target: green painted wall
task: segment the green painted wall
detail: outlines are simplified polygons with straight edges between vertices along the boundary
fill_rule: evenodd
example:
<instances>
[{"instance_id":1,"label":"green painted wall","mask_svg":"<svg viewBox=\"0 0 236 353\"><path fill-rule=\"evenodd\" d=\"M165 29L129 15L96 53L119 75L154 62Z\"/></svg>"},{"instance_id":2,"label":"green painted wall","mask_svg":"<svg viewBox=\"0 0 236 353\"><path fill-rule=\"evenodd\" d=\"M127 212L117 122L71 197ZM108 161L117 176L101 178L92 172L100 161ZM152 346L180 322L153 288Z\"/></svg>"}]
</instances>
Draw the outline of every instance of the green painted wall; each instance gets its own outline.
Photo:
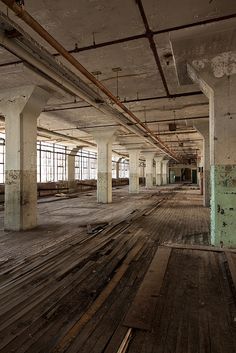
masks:
<instances>
[{"instance_id":1,"label":"green painted wall","mask_svg":"<svg viewBox=\"0 0 236 353\"><path fill-rule=\"evenodd\" d=\"M236 165L217 165L215 166L211 166L211 240L212 244L217 246L221 245L226 246L236 246Z\"/></svg>"}]
</instances>

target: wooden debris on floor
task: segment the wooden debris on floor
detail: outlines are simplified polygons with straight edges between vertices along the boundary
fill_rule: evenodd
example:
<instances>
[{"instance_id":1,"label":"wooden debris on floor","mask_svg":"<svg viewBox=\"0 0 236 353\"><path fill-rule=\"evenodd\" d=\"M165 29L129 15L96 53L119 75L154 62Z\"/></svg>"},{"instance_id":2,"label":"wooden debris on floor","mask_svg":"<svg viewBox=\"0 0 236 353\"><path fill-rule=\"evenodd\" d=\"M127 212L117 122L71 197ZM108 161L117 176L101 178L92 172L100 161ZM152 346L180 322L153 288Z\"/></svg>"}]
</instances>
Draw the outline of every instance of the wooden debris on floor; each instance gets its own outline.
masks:
<instances>
[{"instance_id":1,"label":"wooden debris on floor","mask_svg":"<svg viewBox=\"0 0 236 353\"><path fill-rule=\"evenodd\" d=\"M228 252L208 250L209 217L208 210L202 207L200 197L194 192L194 200L191 204L191 193L170 190L152 197L142 196L144 200L138 208L137 200L141 200L141 196L127 196L117 189L112 207L113 217L109 216L105 205L97 205L94 194L83 209L79 199L62 200L59 208L57 203L42 204L42 219L46 218L45 214L49 212L49 221L54 222L58 220L59 226L48 231L48 227L22 234L21 241L12 234L0 234L0 243L2 247L2 259L0 266L0 353L143 353L180 352L203 353L209 352L220 353L235 353L234 303L231 284L235 267L235 255L232 251L231 261L227 262ZM139 313L137 307L143 303L146 309L143 327L131 323L131 313ZM107 224L101 231L92 232L98 223ZM181 242L184 248L171 247ZM91 224L91 232L87 234L87 224ZM232 275L225 270L228 263ZM138 316L133 316L132 321L139 320ZM122 207L124 201L127 208ZM82 215L75 218L76 213ZM159 246L164 243L169 246Z\"/></svg>"},{"instance_id":2,"label":"wooden debris on floor","mask_svg":"<svg viewBox=\"0 0 236 353\"><path fill-rule=\"evenodd\" d=\"M236 309L234 295L236 287L235 286L233 292L230 286L230 280L233 279L236 269L236 263L232 259L236 254L225 249L224 251L215 251L211 249L188 249L179 247L180 248L170 248L172 256L168 255L169 261L161 290L161 294L158 298L152 323L151 330L135 330L133 339L130 343L128 353L165 352L174 352L178 353L182 352L201 353L210 352L221 353L225 352L230 353L236 353L236 327L234 322ZM230 269L230 279L227 275L227 266L224 265L229 265ZM229 262L225 263L225 256ZM126 326L126 320L122 323ZM145 278L143 284L145 286Z\"/></svg>"},{"instance_id":3,"label":"wooden debris on floor","mask_svg":"<svg viewBox=\"0 0 236 353\"><path fill-rule=\"evenodd\" d=\"M141 285L129 310L126 316L123 324L131 328L135 328L145 330L151 330L153 318L157 301L160 291L166 270L168 263L171 250L170 248L158 247L157 251L147 272Z\"/></svg>"}]
</instances>

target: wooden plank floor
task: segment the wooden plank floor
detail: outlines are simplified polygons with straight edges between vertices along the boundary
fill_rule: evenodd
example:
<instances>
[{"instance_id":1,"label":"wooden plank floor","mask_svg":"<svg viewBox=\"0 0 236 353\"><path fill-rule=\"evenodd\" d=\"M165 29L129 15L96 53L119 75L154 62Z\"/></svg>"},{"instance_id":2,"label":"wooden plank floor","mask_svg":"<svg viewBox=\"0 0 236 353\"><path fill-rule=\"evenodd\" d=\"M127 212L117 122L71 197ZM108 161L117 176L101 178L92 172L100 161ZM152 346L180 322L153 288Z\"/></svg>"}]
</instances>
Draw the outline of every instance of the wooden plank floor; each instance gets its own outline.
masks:
<instances>
[{"instance_id":1,"label":"wooden plank floor","mask_svg":"<svg viewBox=\"0 0 236 353\"><path fill-rule=\"evenodd\" d=\"M209 352L220 353L231 353L236 352L235 298L229 284L225 255L221 252L206 251L179 249L173 249L162 288L161 294L158 298L154 320L152 324L152 330L148 332L137 330L133 333L133 338L129 346L128 353L138 352L143 353L151 352L160 353L174 352L178 353L182 352L201 353Z\"/></svg>"},{"instance_id":2,"label":"wooden plank floor","mask_svg":"<svg viewBox=\"0 0 236 353\"><path fill-rule=\"evenodd\" d=\"M160 244L168 245L175 243L207 245L209 236L209 211L201 206L201 197L196 190L185 189L172 191L168 188L148 190L143 190L140 195L127 195L127 188L114 190L114 203L110 205L98 205L93 192L75 199L39 204L39 229L21 234L0 232L1 257L0 264L0 352L35 353L63 352L72 353L117 353L125 336L127 340L124 344L128 352L224 352L218 348L227 342L225 353L234 352L234 324L233 317L235 308L232 285L228 279L228 273L223 254L185 249L172 249L170 259L160 297L156 306L153 324L151 331L134 330L131 340L123 321L139 289ZM222 330L222 335L216 337L213 343L207 339L209 332L214 332L214 327L207 322L218 315L221 321L216 335ZM107 221L107 227L99 233L87 233L87 225ZM190 350L193 338L200 341L205 350ZM223 336L223 343L217 343Z\"/></svg>"}]
</instances>

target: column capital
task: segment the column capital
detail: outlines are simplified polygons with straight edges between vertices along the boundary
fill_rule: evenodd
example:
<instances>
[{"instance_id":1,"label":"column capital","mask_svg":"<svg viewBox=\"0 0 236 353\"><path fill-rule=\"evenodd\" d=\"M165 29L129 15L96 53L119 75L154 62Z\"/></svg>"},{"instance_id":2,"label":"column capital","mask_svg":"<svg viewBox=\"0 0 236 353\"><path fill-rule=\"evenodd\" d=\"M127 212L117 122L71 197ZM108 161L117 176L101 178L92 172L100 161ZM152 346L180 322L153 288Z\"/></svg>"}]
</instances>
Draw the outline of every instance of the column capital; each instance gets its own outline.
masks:
<instances>
[{"instance_id":1,"label":"column capital","mask_svg":"<svg viewBox=\"0 0 236 353\"><path fill-rule=\"evenodd\" d=\"M218 24L213 26L206 31L204 26L200 26L196 28L192 28L190 32L178 33L178 31L171 33L171 42L178 76L180 84L190 84L192 79L191 68L195 70L194 76L200 74L202 79L205 79L209 86L218 82L218 80L224 77L226 78L236 73L236 42L231 39L235 37L235 26L232 24L225 26Z\"/></svg>"},{"instance_id":2,"label":"column capital","mask_svg":"<svg viewBox=\"0 0 236 353\"><path fill-rule=\"evenodd\" d=\"M145 159L154 159L154 158L156 152L148 151L142 151L143 156L144 154Z\"/></svg>"},{"instance_id":3,"label":"column capital","mask_svg":"<svg viewBox=\"0 0 236 353\"><path fill-rule=\"evenodd\" d=\"M142 149L141 148L131 147L126 147L126 148L128 152L129 153L134 151L138 151L136 152L141 153Z\"/></svg>"},{"instance_id":4,"label":"column capital","mask_svg":"<svg viewBox=\"0 0 236 353\"><path fill-rule=\"evenodd\" d=\"M162 162L164 158L164 156L157 156L155 157L154 158L155 162L158 163Z\"/></svg>"},{"instance_id":5,"label":"column capital","mask_svg":"<svg viewBox=\"0 0 236 353\"><path fill-rule=\"evenodd\" d=\"M194 126L196 129L201 135L204 139L209 138L209 120L205 121L198 121L194 122Z\"/></svg>"},{"instance_id":6,"label":"column capital","mask_svg":"<svg viewBox=\"0 0 236 353\"><path fill-rule=\"evenodd\" d=\"M24 108L27 107L34 110L37 116L42 112L42 106L45 106L51 94L51 92L44 89L38 86L32 85L28 86L23 86L23 87L0 91L0 113L6 117L13 114L15 116L16 112L23 112Z\"/></svg>"},{"instance_id":7,"label":"column capital","mask_svg":"<svg viewBox=\"0 0 236 353\"><path fill-rule=\"evenodd\" d=\"M128 149L127 151L129 155L129 156L134 155L139 157L140 155L141 150L133 149Z\"/></svg>"},{"instance_id":8,"label":"column capital","mask_svg":"<svg viewBox=\"0 0 236 353\"><path fill-rule=\"evenodd\" d=\"M117 130L117 128L105 127L106 128L102 127L101 128L97 128L91 129L90 130L91 135L93 136L97 143L102 141L105 143L113 142L115 139L115 133Z\"/></svg>"},{"instance_id":9,"label":"column capital","mask_svg":"<svg viewBox=\"0 0 236 353\"><path fill-rule=\"evenodd\" d=\"M77 147L73 147L69 153L70 156L76 156L79 150L80 150L84 147L82 146L75 146Z\"/></svg>"}]
</instances>

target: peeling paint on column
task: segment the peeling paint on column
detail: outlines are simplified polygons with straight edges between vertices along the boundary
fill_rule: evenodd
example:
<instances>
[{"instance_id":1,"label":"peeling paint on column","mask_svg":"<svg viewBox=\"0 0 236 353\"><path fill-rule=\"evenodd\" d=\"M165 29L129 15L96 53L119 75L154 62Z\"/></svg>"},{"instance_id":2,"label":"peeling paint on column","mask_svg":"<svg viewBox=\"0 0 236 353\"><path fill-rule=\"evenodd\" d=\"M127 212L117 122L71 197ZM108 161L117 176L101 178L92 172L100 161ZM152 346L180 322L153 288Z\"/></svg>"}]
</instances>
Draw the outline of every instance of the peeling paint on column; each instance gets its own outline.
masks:
<instances>
[{"instance_id":1,"label":"peeling paint on column","mask_svg":"<svg viewBox=\"0 0 236 353\"><path fill-rule=\"evenodd\" d=\"M160 174L156 174L156 185L161 186L162 184L162 175Z\"/></svg>"},{"instance_id":2,"label":"peeling paint on column","mask_svg":"<svg viewBox=\"0 0 236 353\"><path fill-rule=\"evenodd\" d=\"M163 174L162 177L162 183L163 185L167 185L167 174Z\"/></svg>"},{"instance_id":3,"label":"peeling paint on column","mask_svg":"<svg viewBox=\"0 0 236 353\"><path fill-rule=\"evenodd\" d=\"M139 193L139 174L135 173L130 173L129 178L129 192L132 193Z\"/></svg>"},{"instance_id":4,"label":"peeling paint on column","mask_svg":"<svg viewBox=\"0 0 236 353\"><path fill-rule=\"evenodd\" d=\"M211 183L212 187L211 210L211 240L214 245L232 246L236 246L236 165L220 165L216 166L211 166Z\"/></svg>"},{"instance_id":5,"label":"peeling paint on column","mask_svg":"<svg viewBox=\"0 0 236 353\"><path fill-rule=\"evenodd\" d=\"M8 170L10 171L6 171L5 176L6 182L5 180L5 185L8 185L17 184L19 179L20 179L20 171L18 170Z\"/></svg>"},{"instance_id":6,"label":"peeling paint on column","mask_svg":"<svg viewBox=\"0 0 236 353\"><path fill-rule=\"evenodd\" d=\"M153 186L153 174L151 173L146 173L146 188L152 188Z\"/></svg>"},{"instance_id":7,"label":"peeling paint on column","mask_svg":"<svg viewBox=\"0 0 236 353\"><path fill-rule=\"evenodd\" d=\"M37 222L37 215L36 211L37 199L37 186L36 182L37 176L36 171L30 171L26 170L22 171L18 170L6 170L5 175L6 180L5 185L5 229L8 230L9 229L17 231L30 229L36 226Z\"/></svg>"},{"instance_id":8,"label":"peeling paint on column","mask_svg":"<svg viewBox=\"0 0 236 353\"><path fill-rule=\"evenodd\" d=\"M112 173L100 172L98 172L97 177L97 190L98 202L105 203L111 203L112 201L112 192L111 194L112 186Z\"/></svg>"},{"instance_id":9,"label":"peeling paint on column","mask_svg":"<svg viewBox=\"0 0 236 353\"><path fill-rule=\"evenodd\" d=\"M215 78L220 78L224 76L228 76L232 75L236 73L236 55L234 52L230 51L228 52L224 52L210 59L193 60L192 63L195 68L199 71L200 70L207 70L211 69L213 74Z\"/></svg>"},{"instance_id":10,"label":"peeling paint on column","mask_svg":"<svg viewBox=\"0 0 236 353\"><path fill-rule=\"evenodd\" d=\"M228 76L236 73L236 54L232 52L226 52L218 55L211 60L211 65L213 73L216 78L220 78L224 76L224 75Z\"/></svg>"},{"instance_id":11,"label":"peeling paint on column","mask_svg":"<svg viewBox=\"0 0 236 353\"><path fill-rule=\"evenodd\" d=\"M204 206L206 207L210 207L210 197L211 191L210 193L211 188L210 181L210 172L209 170L205 170L204 173Z\"/></svg>"}]
</instances>

